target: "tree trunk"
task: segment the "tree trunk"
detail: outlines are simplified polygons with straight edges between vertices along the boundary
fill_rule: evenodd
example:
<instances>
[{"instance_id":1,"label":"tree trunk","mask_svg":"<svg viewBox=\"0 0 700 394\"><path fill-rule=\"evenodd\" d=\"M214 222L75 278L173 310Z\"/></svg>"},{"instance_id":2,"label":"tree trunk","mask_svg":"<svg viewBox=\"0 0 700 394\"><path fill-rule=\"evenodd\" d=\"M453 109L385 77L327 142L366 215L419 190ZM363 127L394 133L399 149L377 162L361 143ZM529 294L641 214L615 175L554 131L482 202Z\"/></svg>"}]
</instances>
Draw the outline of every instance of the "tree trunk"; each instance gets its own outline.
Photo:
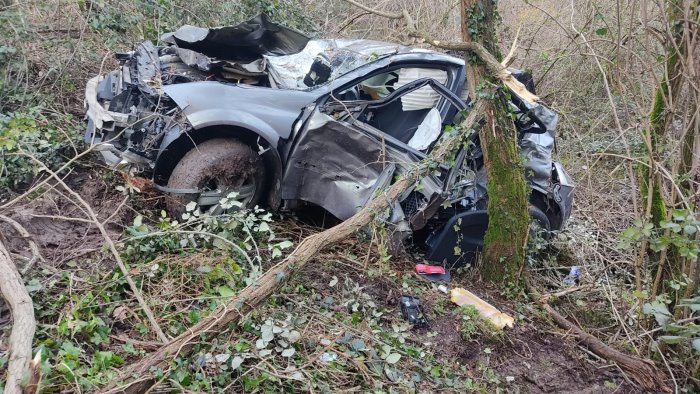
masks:
<instances>
[{"instance_id":1,"label":"tree trunk","mask_svg":"<svg viewBox=\"0 0 700 394\"><path fill-rule=\"evenodd\" d=\"M524 265L529 222L527 195L528 191L523 176L523 169L517 149L517 133L510 117L508 102L503 92L499 91L495 96L488 100L485 125L480 129L480 140L488 182L487 188L489 225L486 233L481 272L485 279L500 283L514 283L519 281L519 275ZM498 12L494 1L462 0L461 8L462 18L462 34L464 42L476 42L481 44L500 61L501 56L496 35L496 24L498 20ZM485 81L492 81L482 61L475 60L472 55L467 54L464 59L467 66L467 84L471 98L477 97L477 87Z\"/></svg>"},{"instance_id":2,"label":"tree trunk","mask_svg":"<svg viewBox=\"0 0 700 394\"><path fill-rule=\"evenodd\" d=\"M642 171L642 200L650 204L650 221L658 228L661 222L668 220L667 208L662 192L662 177L653 173L656 159L665 156L663 149L671 141L678 138L678 132L673 113L694 114L697 110L699 97L693 82L697 76L696 62L693 44L688 38L697 35L697 24L690 20L692 13L691 4L683 0L672 0L667 3L667 22L670 32L666 45L666 60L664 76L656 90L652 109L649 120L650 140L650 166ZM694 285L695 261L687 261L673 247L669 246L665 259L658 260L659 254L649 251L648 255L651 262L651 269L656 272L651 297L667 292L672 300L679 298L674 295L677 291L664 285L669 280L682 280L685 266L692 268L685 274L691 274L691 284ZM679 160L674 167L679 170L672 175L679 178L690 177L688 182L674 180L687 195L694 195L692 188L694 175L692 162L697 121L691 118L680 145ZM677 193L673 193L670 203L675 207L683 198ZM684 125L688 122L680 122Z\"/></svg>"}]
</instances>

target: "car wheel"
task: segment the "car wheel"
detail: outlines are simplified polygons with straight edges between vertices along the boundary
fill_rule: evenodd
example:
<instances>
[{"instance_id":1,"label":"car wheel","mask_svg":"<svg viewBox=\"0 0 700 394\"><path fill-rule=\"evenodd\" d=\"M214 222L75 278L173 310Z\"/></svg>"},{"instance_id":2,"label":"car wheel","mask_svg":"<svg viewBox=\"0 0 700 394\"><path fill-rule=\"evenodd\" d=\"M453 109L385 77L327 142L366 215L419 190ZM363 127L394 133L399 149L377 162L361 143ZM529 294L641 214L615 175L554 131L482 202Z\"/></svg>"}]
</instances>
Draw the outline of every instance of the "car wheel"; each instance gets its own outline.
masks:
<instances>
[{"instance_id":1,"label":"car wheel","mask_svg":"<svg viewBox=\"0 0 700 394\"><path fill-rule=\"evenodd\" d=\"M196 201L201 211L207 211L212 214L220 214L226 211L220 204L220 200L226 197L233 192L238 193L235 199L241 204L241 208L251 208L258 203L262 195L265 177L265 167L261 157L249 146L237 140L220 138L208 140L198 145L185 154L174 169L169 179L167 186L172 189L189 190L201 190L201 193L185 194L171 194L167 200L167 207L173 218L180 218L185 211L185 207L189 202Z\"/></svg>"},{"instance_id":2,"label":"car wheel","mask_svg":"<svg viewBox=\"0 0 700 394\"><path fill-rule=\"evenodd\" d=\"M549 219L545 213L540 209L532 205L530 205L528 210L530 218L529 234L529 238L538 237L546 240L550 238L551 232L551 224Z\"/></svg>"}]
</instances>

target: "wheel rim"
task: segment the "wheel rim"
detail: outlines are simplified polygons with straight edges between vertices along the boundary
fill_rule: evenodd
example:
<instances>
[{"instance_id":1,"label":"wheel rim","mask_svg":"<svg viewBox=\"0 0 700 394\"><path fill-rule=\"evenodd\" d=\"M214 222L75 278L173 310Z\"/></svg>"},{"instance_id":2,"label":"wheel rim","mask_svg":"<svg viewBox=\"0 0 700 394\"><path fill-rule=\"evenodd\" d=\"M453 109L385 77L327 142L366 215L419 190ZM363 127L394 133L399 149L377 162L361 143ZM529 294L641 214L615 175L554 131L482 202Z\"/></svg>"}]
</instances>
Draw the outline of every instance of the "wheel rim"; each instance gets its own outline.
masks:
<instances>
[{"instance_id":1,"label":"wheel rim","mask_svg":"<svg viewBox=\"0 0 700 394\"><path fill-rule=\"evenodd\" d=\"M238 180L232 185L228 182L223 181L219 179L212 179L207 182L203 192L199 194L197 201L198 206L203 209L207 209L210 214L221 214L228 210L221 206L220 202L223 198L227 198L233 191L239 194L233 199L241 204L240 208L234 206L229 210L237 210L243 208L247 208L253 200L257 190L257 186L255 180L251 175Z\"/></svg>"}]
</instances>

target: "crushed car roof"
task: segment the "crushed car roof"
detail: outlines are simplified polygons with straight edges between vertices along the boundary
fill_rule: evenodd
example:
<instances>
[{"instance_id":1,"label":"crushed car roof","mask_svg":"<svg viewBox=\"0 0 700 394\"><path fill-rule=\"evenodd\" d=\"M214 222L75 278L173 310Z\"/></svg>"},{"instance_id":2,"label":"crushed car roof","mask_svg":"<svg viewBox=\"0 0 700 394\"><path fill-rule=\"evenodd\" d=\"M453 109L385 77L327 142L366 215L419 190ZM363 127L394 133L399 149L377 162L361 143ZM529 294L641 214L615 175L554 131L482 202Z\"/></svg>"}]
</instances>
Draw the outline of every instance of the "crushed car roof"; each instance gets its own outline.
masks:
<instances>
[{"instance_id":1,"label":"crushed car roof","mask_svg":"<svg viewBox=\"0 0 700 394\"><path fill-rule=\"evenodd\" d=\"M160 38L163 43L172 48L185 64L206 71L225 65L236 70L258 75L267 72L277 88L288 89L310 89L302 80L318 58L325 59L331 71L330 79L337 77L368 63L389 55L398 53L435 52L425 49L409 47L393 43L362 39L311 39L302 33L272 22L266 14L262 13L251 19L235 26L208 28L186 25L173 32L163 34Z\"/></svg>"}]
</instances>

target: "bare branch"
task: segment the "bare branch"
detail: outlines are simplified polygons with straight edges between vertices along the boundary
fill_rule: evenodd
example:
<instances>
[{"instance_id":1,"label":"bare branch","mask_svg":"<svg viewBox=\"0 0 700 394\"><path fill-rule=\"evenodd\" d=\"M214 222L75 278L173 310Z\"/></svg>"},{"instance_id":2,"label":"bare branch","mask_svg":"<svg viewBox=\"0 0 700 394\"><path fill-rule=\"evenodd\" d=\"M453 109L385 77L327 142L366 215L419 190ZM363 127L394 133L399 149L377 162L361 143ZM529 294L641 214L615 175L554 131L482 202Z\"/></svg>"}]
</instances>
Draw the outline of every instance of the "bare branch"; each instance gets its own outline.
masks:
<instances>
[{"instance_id":1,"label":"bare branch","mask_svg":"<svg viewBox=\"0 0 700 394\"><path fill-rule=\"evenodd\" d=\"M404 18L404 13L391 13L373 9L364 5L353 0L344 0L347 2L363 10L386 18L393 19L400 19Z\"/></svg>"}]
</instances>

